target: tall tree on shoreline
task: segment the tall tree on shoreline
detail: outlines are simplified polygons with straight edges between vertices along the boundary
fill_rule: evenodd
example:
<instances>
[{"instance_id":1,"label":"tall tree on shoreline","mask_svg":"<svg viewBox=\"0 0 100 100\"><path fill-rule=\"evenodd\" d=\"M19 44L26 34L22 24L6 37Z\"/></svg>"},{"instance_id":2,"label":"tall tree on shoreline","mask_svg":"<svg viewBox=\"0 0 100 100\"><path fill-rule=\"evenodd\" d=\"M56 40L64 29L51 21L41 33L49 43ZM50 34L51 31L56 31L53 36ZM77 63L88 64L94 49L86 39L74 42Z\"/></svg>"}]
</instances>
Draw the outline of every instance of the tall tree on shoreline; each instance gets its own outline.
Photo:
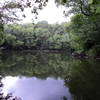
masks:
<instances>
[{"instance_id":1,"label":"tall tree on shoreline","mask_svg":"<svg viewBox=\"0 0 100 100\"><path fill-rule=\"evenodd\" d=\"M64 5L65 7L70 8L69 12L67 12L67 14L74 13L81 13L87 16L91 16L95 15L100 14L100 1L98 0L55 0L55 1L58 5L61 4L59 5ZM63 12L66 14L66 11Z\"/></svg>"}]
</instances>

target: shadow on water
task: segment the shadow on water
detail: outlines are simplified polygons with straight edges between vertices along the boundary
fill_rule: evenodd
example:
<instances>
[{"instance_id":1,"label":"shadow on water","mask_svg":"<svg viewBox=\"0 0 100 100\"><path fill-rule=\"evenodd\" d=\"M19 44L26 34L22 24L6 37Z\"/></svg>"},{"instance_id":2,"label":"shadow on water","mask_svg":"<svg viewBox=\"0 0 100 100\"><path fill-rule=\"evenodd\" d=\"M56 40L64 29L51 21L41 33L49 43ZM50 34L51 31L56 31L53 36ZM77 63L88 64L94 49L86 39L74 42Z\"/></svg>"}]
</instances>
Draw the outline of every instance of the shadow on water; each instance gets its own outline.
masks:
<instances>
[{"instance_id":1,"label":"shadow on water","mask_svg":"<svg viewBox=\"0 0 100 100\"><path fill-rule=\"evenodd\" d=\"M79 60L75 61L77 60L73 60L72 64L71 68L72 67L69 74L69 78L68 76L69 79L66 79L65 82L66 86L68 86L70 90L71 94L72 93L74 100L99 100L100 98L100 63L99 61L91 60L86 61L86 60L81 61Z\"/></svg>"},{"instance_id":2,"label":"shadow on water","mask_svg":"<svg viewBox=\"0 0 100 100\"><path fill-rule=\"evenodd\" d=\"M39 88L40 88L44 87L44 85L43 85L40 87L39 87L44 81L45 86L47 85L49 87L47 91L51 91L51 89L57 86L58 83L59 85L59 87L55 88L54 92L55 91L56 93L59 89L59 93L58 94L52 93L55 94L54 98L50 98L48 95L49 98L46 99L50 100L99 100L100 98L100 62L95 60L83 60L73 59L71 58L67 55L63 53L48 53L30 52L32 53L26 52L8 52L10 53L5 52L0 54L0 74L2 75L3 79L7 77L7 76L16 77L18 78L16 84L19 84L23 86L25 85L25 82L31 82L27 84L34 83L36 82L38 88L37 88L40 92ZM60 98L61 99L56 98L56 96L57 96L61 95ZM69 98L65 95L70 94ZM52 96L51 93L47 94ZM63 91L63 94L61 94L61 91ZM38 100L43 100L41 99L35 99ZM51 84L50 82L52 82L52 86ZM33 88L36 88L36 84L35 87ZM36 92L35 90L35 92L34 95ZM18 97L20 96L19 94Z\"/></svg>"}]
</instances>

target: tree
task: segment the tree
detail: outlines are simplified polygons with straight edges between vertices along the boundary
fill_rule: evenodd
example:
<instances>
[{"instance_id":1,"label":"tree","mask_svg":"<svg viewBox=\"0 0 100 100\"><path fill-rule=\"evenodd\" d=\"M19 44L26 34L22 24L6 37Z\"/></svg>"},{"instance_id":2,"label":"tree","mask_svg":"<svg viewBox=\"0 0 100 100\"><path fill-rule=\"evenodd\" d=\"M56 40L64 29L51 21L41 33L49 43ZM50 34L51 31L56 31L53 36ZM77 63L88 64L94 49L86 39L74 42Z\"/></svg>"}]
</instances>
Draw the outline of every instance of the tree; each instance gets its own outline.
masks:
<instances>
[{"instance_id":1,"label":"tree","mask_svg":"<svg viewBox=\"0 0 100 100\"><path fill-rule=\"evenodd\" d=\"M68 41L72 44L70 45L77 50L83 51L85 52L93 50L94 51L90 53L93 53L95 55L99 55L100 49L100 33L99 35L100 29L100 18L97 14L97 16L88 17L82 14L76 14L78 15L74 15L71 19L71 23L70 21L69 24L66 24L66 31L68 32L70 41Z\"/></svg>"},{"instance_id":2,"label":"tree","mask_svg":"<svg viewBox=\"0 0 100 100\"><path fill-rule=\"evenodd\" d=\"M11 45L13 49L17 48L26 49L37 49L35 48L40 49L70 49L70 44L68 38L68 33L65 32L64 25L56 24L51 24L53 25L46 23L48 22L42 21L38 23L33 25L33 24L29 23L31 24L22 24L24 25L18 24L8 24L4 25L4 43L3 41L2 46L6 45L7 47L7 43L10 47Z\"/></svg>"},{"instance_id":3,"label":"tree","mask_svg":"<svg viewBox=\"0 0 100 100\"><path fill-rule=\"evenodd\" d=\"M65 6L70 8L69 14L70 13L81 13L87 16L90 16L100 14L100 1L98 0L55 0L57 4L61 4ZM66 14L65 10L64 13Z\"/></svg>"},{"instance_id":4,"label":"tree","mask_svg":"<svg viewBox=\"0 0 100 100\"><path fill-rule=\"evenodd\" d=\"M45 7L46 5L48 1L49 0L33 0L35 1L27 0L17 0L11 1L7 0L9 1L3 0L1 0L0 3L0 34L1 32L0 36L1 36L0 40L0 44L2 44L1 39L2 41L3 36L2 33L3 35L4 25L5 23L19 21L22 19L19 19L18 12L21 12L21 14L24 18L25 17L28 15L24 13L24 11L26 8L30 8L31 9L31 13L33 13L35 18L37 18L38 13L38 9L39 10L43 9L44 5Z\"/></svg>"},{"instance_id":5,"label":"tree","mask_svg":"<svg viewBox=\"0 0 100 100\"><path fill-rule=\"evenodd\" d=\"M17 20L19 20L17 14L18 10L19 11L23 12L24 10L26 8L31 8L31 13L35 13L33 14L38 15L38 10L44 9L42 8L45 6L46 6L48 0L33 0L35 1L27 0L16 0L14 1L2 1L0 4L1 8L0 6L0 23L6 23L10 21L11 22ZM24 17L27 16L23 13L22 12L22 16Z\"/></svg>"}]
</instances>

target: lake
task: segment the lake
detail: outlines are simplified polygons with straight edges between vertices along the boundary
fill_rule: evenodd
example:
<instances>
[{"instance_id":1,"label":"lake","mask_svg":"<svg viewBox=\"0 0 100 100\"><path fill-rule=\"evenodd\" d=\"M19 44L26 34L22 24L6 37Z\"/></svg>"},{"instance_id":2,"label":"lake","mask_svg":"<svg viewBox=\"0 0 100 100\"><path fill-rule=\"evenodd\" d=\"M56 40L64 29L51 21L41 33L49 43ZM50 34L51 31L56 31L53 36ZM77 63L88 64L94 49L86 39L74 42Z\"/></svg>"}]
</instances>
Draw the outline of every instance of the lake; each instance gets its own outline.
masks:
<instances>
[{"instance_id":1,"label":"lake","mask_svg":"<svg viewBox=\"0 0 100 100\"><path fill-rule=\"evenodd\" d=\"M0 52L0 69L1 81L3 84L2 91L6 96L8 93L12 93L13 96L16 96L22 100L99 100L100 98L100 62L99 60L87 59L89 60L83 59L75 59L69 56L71 55L67 53L55 53L43 52L37 51L39 52L34 51L24 52L17 52L19 51L14 52L8 51L10 52L5 51L4 52Z\"/></svg>"}]
</instances>

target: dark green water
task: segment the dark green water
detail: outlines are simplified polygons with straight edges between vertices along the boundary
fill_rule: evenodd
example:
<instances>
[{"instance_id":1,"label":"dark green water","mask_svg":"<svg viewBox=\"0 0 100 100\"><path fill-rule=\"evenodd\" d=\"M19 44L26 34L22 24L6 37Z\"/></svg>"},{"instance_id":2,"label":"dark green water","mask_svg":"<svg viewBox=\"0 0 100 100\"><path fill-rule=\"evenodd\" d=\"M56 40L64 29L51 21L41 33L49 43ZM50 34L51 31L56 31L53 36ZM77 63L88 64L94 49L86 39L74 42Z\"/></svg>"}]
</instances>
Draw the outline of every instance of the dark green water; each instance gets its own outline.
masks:
<instances>
[{"instance_id":1,"label":"dark green water","mask_svg":"<svg viewBox=\"0 0 100 100\"><path fill-rule=\"evenodd\" d=\"M3 90L4 94L11 93L16 96L21 98L23 100L99 100L100 98L100 61L92 60L84 60L72 59L68 54L62 53L53 53L33 52L2 52L4 53L0 53L0 75L4 78L2 79L3 85L4 83Z\"/></svg>"}]
</instances>

